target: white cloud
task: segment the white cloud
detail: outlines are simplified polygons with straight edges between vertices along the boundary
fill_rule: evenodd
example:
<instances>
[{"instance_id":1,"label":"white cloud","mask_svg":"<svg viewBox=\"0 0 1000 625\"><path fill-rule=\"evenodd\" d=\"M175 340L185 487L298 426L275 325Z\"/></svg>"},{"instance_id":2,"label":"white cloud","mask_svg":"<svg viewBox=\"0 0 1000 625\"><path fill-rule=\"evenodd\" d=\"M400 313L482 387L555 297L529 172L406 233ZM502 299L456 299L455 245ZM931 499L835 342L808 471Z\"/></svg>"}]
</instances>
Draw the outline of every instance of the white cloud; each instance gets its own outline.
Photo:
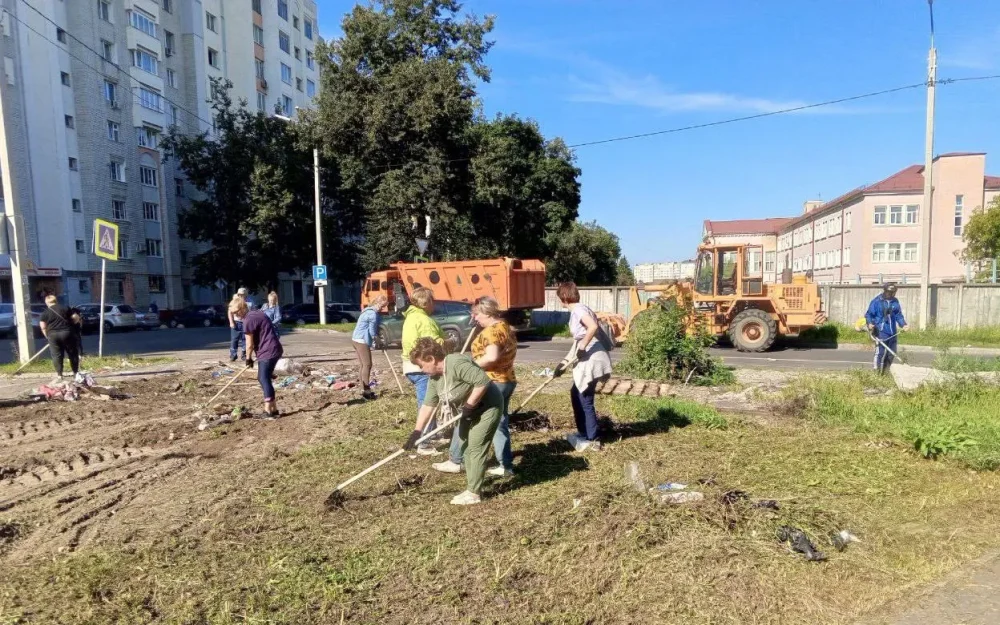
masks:
<instances>
[{"instance_id":1,"label":"white cloud","mask_svg":"<svg viewBox=\"0 0 1000 625\"><path fill-rule=\"evenodd\" d=\"M983 36L974 36L963 40L950 51L945 47L939 51L939 60L942 66L976 70L992 70L998 67L998 58L1000 58L1000 27L993 32Z\"/></svg>"}]
</instances>

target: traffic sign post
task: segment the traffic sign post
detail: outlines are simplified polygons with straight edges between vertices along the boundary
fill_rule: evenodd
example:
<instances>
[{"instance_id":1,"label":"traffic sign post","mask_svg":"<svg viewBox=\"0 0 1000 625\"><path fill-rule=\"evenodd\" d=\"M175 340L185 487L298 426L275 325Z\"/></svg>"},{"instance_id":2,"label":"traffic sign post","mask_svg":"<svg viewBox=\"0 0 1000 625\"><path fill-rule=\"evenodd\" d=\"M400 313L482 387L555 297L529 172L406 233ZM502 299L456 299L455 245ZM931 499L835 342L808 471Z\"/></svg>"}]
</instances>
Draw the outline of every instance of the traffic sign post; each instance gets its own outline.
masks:
<instances>
[{"instance_id":1,"label":"traffic sign post","mask_svg":"<svg viewBox=\"0 0 1000 625\"><path fill-rule=\"evenodd\" d=\"M325 307L325 293L324 289L328 284L328 278L327 267L321 264L313 265L312 272L313 284L319 291L318 306L320 317L320 324L326 324Z\"/></svg>"},{"instance_id":2,"label":"traffic sign post","mask_svg":"<svg viewBox=\"0 0 1000 625\"><path fill-rule=\"evenodd\" d=\"M105 323L106 269L106 260L119 260L119 228L117 224L100 219L96 219L94 223L94 253L102 259L101 276L101 287L99 333L99 357L103 357L103 343L105 328Z\"/></svg>"}]
</instances>

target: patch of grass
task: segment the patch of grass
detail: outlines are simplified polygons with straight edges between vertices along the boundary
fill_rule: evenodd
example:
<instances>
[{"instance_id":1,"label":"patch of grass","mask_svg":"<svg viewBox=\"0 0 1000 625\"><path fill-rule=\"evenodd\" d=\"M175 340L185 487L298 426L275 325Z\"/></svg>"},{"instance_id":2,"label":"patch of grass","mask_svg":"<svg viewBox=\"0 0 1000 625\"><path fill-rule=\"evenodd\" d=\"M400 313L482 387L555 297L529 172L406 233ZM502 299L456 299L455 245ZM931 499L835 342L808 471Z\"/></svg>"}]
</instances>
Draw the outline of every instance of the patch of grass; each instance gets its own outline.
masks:
<instances>
[{"instance_id":1,"label":"patch of grass","mask_svg":"<svg viewBox=\"0 0 1000 625\"><path fill-rule=\"evenodd\" d=\"M708 429L724 429L728 427L728 420L711 406L691 401L672 398L652 398L629 396L611 396L612 412L616 415L626 415L637 420L649 423L661 420L667 425L681 427L691 424L699 425Z\"/></svg>"},{"instance_id":2,"label":"patch of grass","mask_svg":"<svg viewBox=\"0 0 1000 625\"><path fill-rule=\"evenodd\" d=\"M1000 326L983 327L954 330L931 328L922 331L915 328L909 331L901 332L899 336L899 343L903 345L928 346L940 348L961 347L1000 347ZM872 344L871 340L865 332L859 332L853 327L838 323L831 322L807 330L791 341L806 345L861 344Z\"/></svg>"},{"instance_id":3,"label":"patch of grass","mask_svg":"<svg viewBox=\"0 0 1000 625\"><path fill-rule=\"evenodd\" d=\"M348 333L349 332L353 332L357 322L342 322L340 323L329 323L325 325L317 323L301 324L283 324L283 328L294 330L294 329L307 330L329 330Z\"/></svg>"},{"instance_id":4,"label":"patch of grass","mask_svg":"<svg viewBox=\"0 0 1000 625\"><path fill-rule=\"evenodd\" d=\"M938 355L933 363L933 367L945 371L958 373L979 372L993 372L1000 371L1000 358L994 357L984 357L955 354L946 352Z\"/></svg>"},{"instance_id":5,"label":"patch of grass","mask_svg":"<svg viewBox=\"0 0 1000 625\"><path fill-rule=\"evenodd\" d=\"M570 338L571 336L569 329L568 324L547 325L533 326L529 332L531 336L554 338Z\"/></svg>"},{"instance_id":6,"label":"patch of grass","mask_svg":"<svg viewBox=\"0 0 1000 625\"><path fill-rule=\"evenodd\" d=\"M81 360L80 367L82 371L97 372L111 370L123 370L139 368L170 362L175 359L166 357L129 356L107 356L103 357L87 356ZM20 373L53 373L53 365L48 353L44 353L40 356ZM0 374L12 375L20 366L20 362L0 364ZM68 372L69 364L68 359L63 362Z\"/></svg>"}]
</instances>

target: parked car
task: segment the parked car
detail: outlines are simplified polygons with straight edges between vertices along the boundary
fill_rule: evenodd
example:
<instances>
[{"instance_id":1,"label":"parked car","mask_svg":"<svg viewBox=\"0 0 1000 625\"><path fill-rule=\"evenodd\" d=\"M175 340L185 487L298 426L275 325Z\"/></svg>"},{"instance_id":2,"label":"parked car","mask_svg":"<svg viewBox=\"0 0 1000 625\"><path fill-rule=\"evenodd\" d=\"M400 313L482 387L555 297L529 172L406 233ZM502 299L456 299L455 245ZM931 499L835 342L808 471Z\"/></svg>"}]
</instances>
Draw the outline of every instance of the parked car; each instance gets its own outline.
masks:
<instances>
[{"instance_id":1,"label":"parked car","mask_svg":"<svg viewBox=\"0 0 1000 625\"><path fill-rule=\"evenodd\" d=\"M40 339L43 335L40 328L40 317L47 307L45 304L31 304L30 306L31 322L34 336Z\"/></svg>"},{"instance_id":2,"label":"parked car","mask_svg":"<svg viewBox=\"0 0 1000 625\"><path fill-rule=\"evenodd\" d=\"M146 311L147 312L137 312L136 314L137 324L140 329L150 330L159 328L161 324L160 316L159 313Z\"/></svg>"},{"instance_id":3,"label":"parked car","mask_svg":"<svg viewBox=\"0 0 1000 625\"><path fill-rule=\"evenodd\" d=\"M225 307L218 305L193 305L174 312L167 323L169 327L175 328L181 325L188 328L195 327L206 327L227 325L228 321Z\"/></svg>"},{"instance_id":4,"label":"parked car","mask_svg":"<svg viewBox=\"0 0 1000 625\"><path fill-rule=\"evenodd\" d=\"M281 308L282 316L282 323L299 325L319 323L319 308L317 303L301 303ZM327 305L326 311L327 323L340 323L344 321L351 321L350 317L333 309L331 305Z\"/></svg>"},{"instance_id":5,"label":"parked car","mask_svg":"<svg viewBox=\"0 0 1000 625\"><path fill-rule=\"evenodd\" d=\"M441 329L447 340L456 343L460 349L472 330L471 304L465 302L447 301L434 301L434 312L431 316ZM383 321L380 327L375 346L381 349L390 346L400 345L402 340L402 329L404 318L402 313L383 316Z\"/></svg>"},{"instance_id":6,"label":"parked car","mask_svg":"<svg viewBox=\"0 0 1000 625\"><path fill-rule=\"evenodd\" d=\"M16 324L14 312L14 304L5 303L0 305L0 337L5 337L12 336L15 332Z\"/></svg>"},{"instance_id":7,"label":"parked car","mask_svg":"<svg viewBox=\"0 0 1000 625\"><path fill-rule=\"evenodd\" d=\"M332 303L328 305L328 309L338 313L346 320L352 322L356 322L362 311L359 304L343 303Z\"/></svg>"},{"instance_id":8,"label":"parked car","mask_svg":"<svg viewBox=\"0 0 1000 625\"><path fill-rule=\"evenodd\" d=\"M126 304L105 304L104 309L104 330L106 333L116 330L133 330L138 327L137 314L134 308ZM76 307L81 313L81 317L87 316L92 319L95 314L98 316L98 323L99 325L100 308L100 304L85 304Z\"/></svg>"},{"instance_id":9,"label":"parked car","mask_svg":"<svg viewBox=\"0 0 1000 625\"><path fill-rule=\"evenodd\" d=\"M77 308L80 312L82 323L82 330L84 334L95 333L99 331L100 323L100 308L99 304L77 306Z\"/></svg>"}]
</instances>

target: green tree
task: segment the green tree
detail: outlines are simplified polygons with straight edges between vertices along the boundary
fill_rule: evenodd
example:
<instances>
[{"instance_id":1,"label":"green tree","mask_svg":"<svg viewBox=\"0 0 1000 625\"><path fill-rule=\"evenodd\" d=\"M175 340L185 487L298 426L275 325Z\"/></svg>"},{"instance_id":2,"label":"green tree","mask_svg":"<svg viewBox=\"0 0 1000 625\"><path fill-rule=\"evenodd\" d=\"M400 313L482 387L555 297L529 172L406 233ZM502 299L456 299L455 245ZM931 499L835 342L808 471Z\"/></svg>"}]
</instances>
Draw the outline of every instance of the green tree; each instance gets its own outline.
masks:
<instances>
[{"instance_id":1,"label":"green tree","mask_svg":"<svg viewBox=\"0 0 1000 625\"><path fill-rule=\"evenodd\" d=\"M617 278L618 260L621 256L620 244L617 236L600 226L595 222L583 223L575 221L568 231L559 236L553 255L546 259L547 279L552 284L568 281L573 281L582 286L608 285L615 284Z\"/></svg>"},{"instance_id":2,"label":"green tree","mask_svg":"<svg viewBox=\"0 0 1000 625\"><path fill-rule=\"evenodd\" d=\"M635 285L636 281L633 271L626 257L625 256L621 256L618 261L616 272L616 285L621 286L631 286Z\"/></svg>"},{"instance_id":3,"label":"green tree","mask_svg":"<svg viewBox=\"0 0 1000 625\"><path fill-rule=\"evenodd\" d=\"M276 285L278 274L309 268L315 260L315 231L312 152L304 147L296 125L248 109L245 100L235 105L230 96L231 82L213 80L211 107L216 129L216 134L181 135L174 127L162 143L168 158L176 158L189 181L202 195L178 216L180 236L208 244L206 251L193 257L195 281L206 286L220 279L253 288ZM339 185L338 169L330 163L322 168L321 189L326 262L333 277L357 277L357 250L350 242L360 229L360 217L347 205L338 204L334 194Z\"/></svg>"},{"instance_id":4,"label":"green tree","mask_svg":"<svg viewBox=\"0 0 1000 625\"><path fill-rule=\"evenodd\" d=\"M963 232L963 239L965 243L965 248L961 255L964 261L973 263L1000 258L1000 197L996 197L985 209L981 207L976 209L967 223Z\"/></svg>"},{"instance_id":5,"label":"green tree","mask_svg":"<svg viewBox=\"0 0 1000 625\"><path fill-rule=\"evenodd\" d=\"M492 44L485 39L493 27L493 18L457 17L462 5L455 0L377 0L368 6L356 6L342 21L343 36L317 48L323 86L313 129L314 137L340 165L342 201L365 209L363 265L370 270L416 254L412 219L430 215L432 224L431 250L438 255L464 256L473 254L472 221L468 206L468 132L478 108L474 80L488 81L490 75L484 59Z\"/></svg>"}]
</instances>

